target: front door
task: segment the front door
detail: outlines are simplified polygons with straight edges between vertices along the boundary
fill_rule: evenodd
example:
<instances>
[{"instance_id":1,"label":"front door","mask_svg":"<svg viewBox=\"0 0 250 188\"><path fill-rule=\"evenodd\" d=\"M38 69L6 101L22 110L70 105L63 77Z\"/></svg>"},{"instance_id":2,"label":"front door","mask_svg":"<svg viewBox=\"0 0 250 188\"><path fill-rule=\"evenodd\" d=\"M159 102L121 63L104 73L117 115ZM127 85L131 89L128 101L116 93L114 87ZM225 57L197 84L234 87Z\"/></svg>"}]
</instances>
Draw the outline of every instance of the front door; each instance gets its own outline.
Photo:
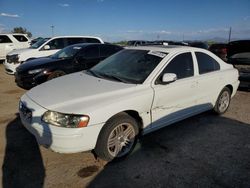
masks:
<instances>
[{"instance_id":1,"label":"front door","mask_svg":"<svg viewBox=\"0 0 250 188\"><path fill-rule=\"evenodd\" d=\"M153 87L155 94L151 112L152 116L152 129L161 127L174 122L180 119L182 119L191 114L195 111L198 106L196 106L197 96L197 84L196 80L194 76L194 67L193 60L191 52L186 52L177 55L169 62L160 75L157 79ZM165 84L161 83L161 80L164 73L173 73L177 75L177 80L171 83Z\"/></svg>"}]
</instances>

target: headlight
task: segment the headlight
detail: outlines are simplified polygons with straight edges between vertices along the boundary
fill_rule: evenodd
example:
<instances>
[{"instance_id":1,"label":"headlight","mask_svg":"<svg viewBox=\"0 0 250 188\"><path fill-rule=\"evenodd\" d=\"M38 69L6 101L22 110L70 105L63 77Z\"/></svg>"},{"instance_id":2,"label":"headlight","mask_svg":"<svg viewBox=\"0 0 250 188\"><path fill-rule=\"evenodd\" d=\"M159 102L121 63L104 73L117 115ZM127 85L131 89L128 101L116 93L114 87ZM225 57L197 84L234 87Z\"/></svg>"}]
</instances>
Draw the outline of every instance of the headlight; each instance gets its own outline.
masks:
<instances>
[{"instance_id":1,"label":"headlight","mask_svg":"<svg viewBox=\"0 0 250 188\"><path fill-rule=\"evenodd\" d=\"M85 115L81 115L65 114L57 112L50 111L46 111L48 112L45 112L42 118L43 121L47 123L61 127L70 128L78 128L85 127L87 126L89 121L89 117Z\"/></svg>"},{"instance_id":2,"label":"headlight","mask_svg":"<svg viewBox=\"0 0 250 188\"><path fill-rule=\"evenodd\" d=\"M34 69L36 70L31 70L27 72L30 74L35 74L40 72L44 69Z\"/></svg>"}]
</instances>

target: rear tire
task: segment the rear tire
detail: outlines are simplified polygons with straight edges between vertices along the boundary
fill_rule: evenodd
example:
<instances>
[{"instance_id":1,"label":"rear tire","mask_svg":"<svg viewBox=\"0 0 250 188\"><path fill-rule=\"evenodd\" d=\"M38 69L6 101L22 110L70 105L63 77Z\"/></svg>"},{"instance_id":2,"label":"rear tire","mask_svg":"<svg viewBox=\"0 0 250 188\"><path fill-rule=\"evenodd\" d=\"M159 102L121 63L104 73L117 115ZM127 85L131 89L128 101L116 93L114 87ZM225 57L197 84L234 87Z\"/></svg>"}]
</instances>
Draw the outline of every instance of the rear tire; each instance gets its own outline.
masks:
<instances>
[{"instance_id":1,"label":"rear tire","mask_svg":"<svg viewBox=\"0 0 250 188\"><path fill-rule=\"evenodd\" d=\"M114 159L120 159L130 154L134 148L137 142L139 130L138 128L138 124L135 119L130 116L126 113L120 113L115 116L106 122L99 135L96 146L94 150L98 157L99 157L104 160L109 161L113 160Z\"/></svg>"},{"instance_id":2,"label":"rear tire","mask_svg":"<svg viewBox=\"0 0 250 188\"><path fill-rule=\"evenodd\" d=\"M220 114L224 114L227 110L230 104L231 98L231 92L229 88L227 87L225 87L220 93L217 99L214 109L215 112L220 115Z\"/></svg>"},{"instance_id":3,"label":"rear tire","mask_svg":"<svg viewBox=\"0 0 250 188\"><path fill-rule=\"evenodd\" d=\"M58 70L53 72L48 76L47 81L50 80L51 80L58 77L62 76L66 74L64 71L62 71Z\"/></svg>"}]
</instances>

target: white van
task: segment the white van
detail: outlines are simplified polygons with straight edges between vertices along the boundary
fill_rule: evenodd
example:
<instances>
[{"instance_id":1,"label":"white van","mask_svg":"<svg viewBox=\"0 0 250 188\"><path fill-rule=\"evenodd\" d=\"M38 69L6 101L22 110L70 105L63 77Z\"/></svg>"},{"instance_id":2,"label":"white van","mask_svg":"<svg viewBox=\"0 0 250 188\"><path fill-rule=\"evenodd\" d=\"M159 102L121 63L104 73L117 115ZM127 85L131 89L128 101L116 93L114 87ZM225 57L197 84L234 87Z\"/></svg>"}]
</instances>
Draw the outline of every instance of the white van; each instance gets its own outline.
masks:
<instances>
[{"instance_id":1,"label":"white van","mask_svg":"<svg viewBox=\"0 0 250 188\"><path fill-rule=\"evenodd\" d=\"M31 42L29 38L28 38L26 34L23 34L18 33L14 34L0 34L0 60L4 60L6 59L6 55L11 51L15 49L26 48L28 48L29 47Z\"/></svg>"},{"instance_id":2,"label":"white van","mask_svg":"<svg viewBox=\"0 0 250 188\"><path fill-rule=\"evenodd\" d=\"M50 39L49 38L45 38L41 40L40 40L34 44L29 48L24 49L14 50L7 54L6 59L4 63L6 73L10 74L14 74L16 70L17 67L22 63L28 60L36 58L49 56L52 55L61 49L62 49L67 46L78 43L104 43L101 39L97 37L87 36L62 36L58 37L54 37Z\"/></svg>"}]
</instances>

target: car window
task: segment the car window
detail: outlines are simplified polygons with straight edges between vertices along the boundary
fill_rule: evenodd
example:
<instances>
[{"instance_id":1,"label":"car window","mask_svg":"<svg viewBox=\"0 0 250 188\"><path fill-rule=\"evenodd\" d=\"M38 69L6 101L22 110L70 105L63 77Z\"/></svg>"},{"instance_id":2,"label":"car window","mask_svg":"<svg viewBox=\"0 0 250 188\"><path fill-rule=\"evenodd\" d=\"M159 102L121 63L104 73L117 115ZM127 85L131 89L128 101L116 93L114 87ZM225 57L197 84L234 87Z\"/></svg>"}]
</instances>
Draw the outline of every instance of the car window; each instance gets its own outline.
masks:
<instances>
[{"instance_id":1,"label":"car window","mask_svg":"<svg viewBox=\"0 0 250 188\"><path fill-rule=\"evenodd\" d=\"M42 38L40 39L35 43L30 46L30 48L35 49L39 48L40 47L51 38Z\"/></svg>"},{"instance_id":2,"label":"car window","mask_svg":"<svg viewBox=\"0 0 250 188\"><path fill-rule=\"evenodd\" d=\"M69 46L62 49L58 51L58 52L51 56L52 59L66 59L73 58L81 49L82 51L82 47L81 46L73 45L74 46Z\"/></svg>"},{"instance_id":3,"label":"car window","mask_svg":"<svg viewBox=\"0 0 250 188\"><path fill-rule=\"evenodd\" d=\"M162 76L166 73L173 73L177 75L177 79L181 79L193 76L194 74L193 61L192 56L190 52L186 53L185 53L178 55L171 60L171 61L166 67L163 71L161 75Z\"/></svg>"},{"instance_id":4,"label":"car window","mask_svg":"<svg viewBox=\"0 0 250 188\"><path fill-rule=\"evenodd\" d=\"M103 57L107 57L119 51L120 49L121 51L121 47L108 45L101 45L100 48L100 56Z\"/></svg>"},{"instance_id":5,"label":"car window","mask_svg":"<svg viewBox=\"0 0 250 188\"><path fill-rule=\"evenodd\" d=\"M52 40L46 45L49 45L51 50L56 49L61 49L65 47L65 45L64 40L65 42L64 38L60 38Z\"/></svg>"},{"instance_id":6,"label":"car window","mask_svg":"<svg viewBox=\"0 0 250 188\"><path fill-rule=\"evenodd\" d=\"M99 43L101 42L97 39L93 38L86 38L86 42L89 43Z\"/></svg>"},{"instance_id":7,"label":"car window","mask_svg":"<svg viewBox=\"0 0 250 188\"><path fill-rule=\"evenodd\" d=\"M86 48L84 52L84 56L86 59L99 58L99 47L97 46L90 46L86 47Z\"/></svg>"},{"instance_id":8,"label":"car window","mask_svg":"<svg viewBox=\"0 0 250 188\"><path fill-rule=\"evenodd\" d=\"M12 43L11 39L7 36L5 35L0 35L0 43Z\"/></svg>"},{"instance_id":9,"label":"car window","mask_svg":"<svg viewBox=\"0 0 250 188\"><path fill-rule=\"evenodd\" d=\"M215 71L220 69L220 66L218 62L214 59L208 55L204 53L200 52L195 52L196 57L197 59L199 70L199 74L204 74L210 72Z\"/></svg>"},{"instance_id":10,"label":"car window","mask_svg":"<svg viewBox=\"0 0 250 188\"><path fill-rule=\"evenodd\" d=\"M71 45L79 43L86 43L86 39L84 38L69 38L65 39L67 40L67 45Z\"/></svg>"},{"instance_id":11,"label":"car window","mask_svg":"<svg viewBox=\"0 0 250 188\"><path fill-rule=\"evenodd\" d=\"M23 35L13 35L14 39L15 38L20 42L26 42L29 40Z\"/></svg>"}]
</instances>

